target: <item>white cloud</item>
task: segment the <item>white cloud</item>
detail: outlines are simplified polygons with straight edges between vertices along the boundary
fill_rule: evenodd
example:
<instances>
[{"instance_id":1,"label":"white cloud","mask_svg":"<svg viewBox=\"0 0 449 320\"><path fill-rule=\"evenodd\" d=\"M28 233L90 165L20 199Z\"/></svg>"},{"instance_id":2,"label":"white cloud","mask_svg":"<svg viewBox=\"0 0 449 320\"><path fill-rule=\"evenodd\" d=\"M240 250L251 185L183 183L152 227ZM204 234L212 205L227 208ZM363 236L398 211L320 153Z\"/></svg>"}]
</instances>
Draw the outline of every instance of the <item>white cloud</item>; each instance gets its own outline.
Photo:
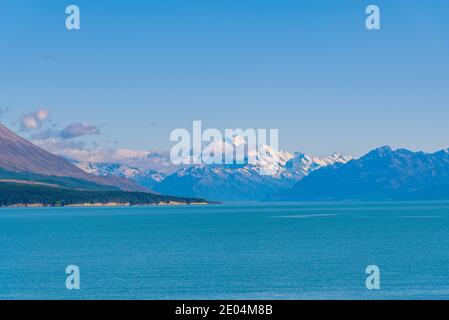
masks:
<instances>
[{"instance_id":1,"label":"white cloud","mask_svg":"<svg viewBox=\"0 0 449 320\"><path fill-rule=\"evenodd\" d=\"M63 140L56 138L50 138L52 139L35 140L32 142L40 147L52 153L72 160L93 162L98 163L113 163L124 164L140 168L145 170L150 169L166 172L174 172L178 167L173 165L170 160L169 152L149 151L120 148L114 149L106 149L88 148L86 143L78 140Z\"/></svg>"},{"instance_id":2,"label":"white cloud","mask_svg":"<svg viewBox=\"0 0 449 320\"><path fill-rule=\"evenodd\" d=\"M20 126L21 130L33 130L41 128L42 125L48 120L50 115L50 111L46 109L38 109L28 114L24 115L20 118Z\"/></svg>"}]
</instances>

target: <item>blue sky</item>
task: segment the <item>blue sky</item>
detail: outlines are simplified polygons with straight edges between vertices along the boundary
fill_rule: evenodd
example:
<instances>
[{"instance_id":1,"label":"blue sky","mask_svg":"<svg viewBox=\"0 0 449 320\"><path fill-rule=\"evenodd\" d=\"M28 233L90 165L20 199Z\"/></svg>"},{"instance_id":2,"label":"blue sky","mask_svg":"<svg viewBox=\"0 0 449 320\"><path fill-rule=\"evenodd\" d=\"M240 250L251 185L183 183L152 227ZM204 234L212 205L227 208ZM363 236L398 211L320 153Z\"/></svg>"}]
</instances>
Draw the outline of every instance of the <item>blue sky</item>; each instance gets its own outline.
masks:
<instances>
[{"instance_id":1,"label":"blue sky","mask_svg":"<svg viewBox=\"0 0 449 320\"><path fill-rule=\"evenodd\" d=\"M42 107L51 111L51 124L62 129L75 123L86 122L99 128L100 135L81 138L98 142L99 146L150 150L170 148L169 134L175 128L190 128L193 120L201 120L206 128L279 128L280 148L291 151L300 151L320 155L335 151L359 155L384 144L418 150L432 151L449 147L448 105L449 99L449 2L445 0L420 1L306 0L302 1L272 0L231 0L89 1L33 0L25 1L0 0L0 99L1 121L20 133L17 119ZM369 32L365 27L365 9L370 3L380 6L382 30ZM77 4L81 11L81 31L65 30L65 6Z\"/></svg>"}]
</instances>

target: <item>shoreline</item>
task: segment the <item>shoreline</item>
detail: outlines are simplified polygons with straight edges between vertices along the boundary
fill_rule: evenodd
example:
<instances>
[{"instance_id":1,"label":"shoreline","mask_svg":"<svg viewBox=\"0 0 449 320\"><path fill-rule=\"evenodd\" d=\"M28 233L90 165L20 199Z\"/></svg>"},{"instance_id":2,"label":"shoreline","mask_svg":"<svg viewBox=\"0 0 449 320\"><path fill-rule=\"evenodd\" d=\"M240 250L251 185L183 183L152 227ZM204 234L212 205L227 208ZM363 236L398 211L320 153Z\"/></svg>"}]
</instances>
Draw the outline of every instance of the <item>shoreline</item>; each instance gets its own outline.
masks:
<instances>
[{"instance_id":1,"label":"shoreline","mask_svg":"<svg viewBox=\"0 0 449 320\"><path fill-rule=\"evenodd\" d=\"M39 203L31 204L17 204L4 206L0 206L0 210L2 208L57 208L70 207L74 208L99 207L136 207L140 206L142 207L149 206L147 207L156 206L178 206L201 205L208 205L213 204L208 202L195 202L187 203L172 201L167 202L163 202L148 204L141 204L119 203L114 202L106 203L85 203L79 204L59 205L55 205L37 204Z\"/></svg>"}]
</instances>

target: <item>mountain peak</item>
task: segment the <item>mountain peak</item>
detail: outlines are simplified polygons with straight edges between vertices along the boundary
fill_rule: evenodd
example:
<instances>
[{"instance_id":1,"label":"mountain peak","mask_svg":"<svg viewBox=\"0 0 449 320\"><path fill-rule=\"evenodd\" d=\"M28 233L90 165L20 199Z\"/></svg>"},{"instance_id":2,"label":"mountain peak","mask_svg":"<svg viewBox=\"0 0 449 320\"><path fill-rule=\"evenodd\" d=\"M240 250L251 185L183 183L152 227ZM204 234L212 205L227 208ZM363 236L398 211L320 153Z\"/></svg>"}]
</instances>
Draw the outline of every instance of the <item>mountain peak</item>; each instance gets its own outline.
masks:
<instances>
[{"instance_id":1,"label":"mountain peak","mask_svg":"<svg viewBox=\"0 0 449 320\"><path fill-rule=\"evenodd\" d=\"M247 144L245 138L238 134L236 134L231 137L228 137L224 139L225 144L226 143L230 143L232 145L236 146L245 145Z\"/></svg>"},{"instance_id":2,"label":"mountain peak","mask_svg":"<svg viewBox=\"0 0 449 320\"><path fill-rule=\"evenodd\" d=\"M393 152L393 150L390 145L385 145L375 149L374 151L375 151L380 154L384 154Z\"/></svg>"},{"instance_id":3,"label":"mountain peak","mask_svg":"<svg viewBox=\"0 0 449 320\"><path fill-rule=\"evenodd\" d=\"M379 147L375 149L374 149L363 156L359 159L364 159L381 158L386 157L394 152L392 148L390 146L386 145L385 146Z\"/></svg>"}]
</instances>

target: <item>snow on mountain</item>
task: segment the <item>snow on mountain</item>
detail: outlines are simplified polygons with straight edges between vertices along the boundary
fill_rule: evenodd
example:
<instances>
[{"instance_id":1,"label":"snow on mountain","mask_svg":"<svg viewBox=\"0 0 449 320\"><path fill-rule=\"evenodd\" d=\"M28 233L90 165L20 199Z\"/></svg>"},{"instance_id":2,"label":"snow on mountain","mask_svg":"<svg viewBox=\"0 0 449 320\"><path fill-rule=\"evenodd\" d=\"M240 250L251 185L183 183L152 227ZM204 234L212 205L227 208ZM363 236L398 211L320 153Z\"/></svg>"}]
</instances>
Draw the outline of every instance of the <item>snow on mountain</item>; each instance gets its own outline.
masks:
<instances>
[{"instance_id":1,"label":"snow on mountain","mask_svg":"<svg viewBox=\"0 0 449 320\"><path fill-rule=\"evenodd\" d=\"M102 163L84 162L74 162L79 168L89 173L94 174L98 176L107 176L109 175L118 176L130 179L134 178L140 174L141 174L140 170L136 168L125 165L115 164Z\"/></svg>"},{"instance_id":2,"label":"snow on mountain","mask_svg":"<svg viewBox=\"0 0 449 320\"><path fill-rule=\"evenodd\" d=\"M285 165L285 170L284 174L288 176L297 181L298 181L312 172L322 167L328 166L337 163L344 163L348 162L353 159L351 156L345 156L338 153L334 153L330 156L320 157L310 156L302 153L297 152L293 156Z\"/></svg>"},{"instance_id":3,"label":"snow on mountain","mask_svg":"<svg viewBox=\"0 0 449 320\"><path fill-rule=\"evenodd\" d=\"M145 170L138 168L126 165L120 164L100 163L96 163L83 161L72 161L77 167L88 173L98 176L112 176L124 178L132 180L140 185L151 189L157 184L164 180L166 176L164 173L153 170Z\"/></svg>"},{"instance_id":4,"label":"snow on mountain","mask_svg":"<svg viewBox=\"0 0 449 320\"><path fill-rule=\"evenodd\" d=\"M332 155L323 157L309 156L299 152L295 153L291 153L284 151L278 151L274 149L269 145L261 144L257 146L249 147L245 140L240 135L225 139L223 142L213 142L207 148L207 154L202 154L203 160L208 158L210 153L224 153L228 150L236 150L239 148L244 151L245 165L241 168L237 165L214 165L215 172L221 168L226 171L230 169L241 173L257 171L258 175L266 175L276 179L293 178L297 180L307 175L314 170L337 163L345 163L353 159L351 156L345 156L338 153L333 153ZM181 174L185 174L185 169Z\"/></svg>"}]
</instances>

